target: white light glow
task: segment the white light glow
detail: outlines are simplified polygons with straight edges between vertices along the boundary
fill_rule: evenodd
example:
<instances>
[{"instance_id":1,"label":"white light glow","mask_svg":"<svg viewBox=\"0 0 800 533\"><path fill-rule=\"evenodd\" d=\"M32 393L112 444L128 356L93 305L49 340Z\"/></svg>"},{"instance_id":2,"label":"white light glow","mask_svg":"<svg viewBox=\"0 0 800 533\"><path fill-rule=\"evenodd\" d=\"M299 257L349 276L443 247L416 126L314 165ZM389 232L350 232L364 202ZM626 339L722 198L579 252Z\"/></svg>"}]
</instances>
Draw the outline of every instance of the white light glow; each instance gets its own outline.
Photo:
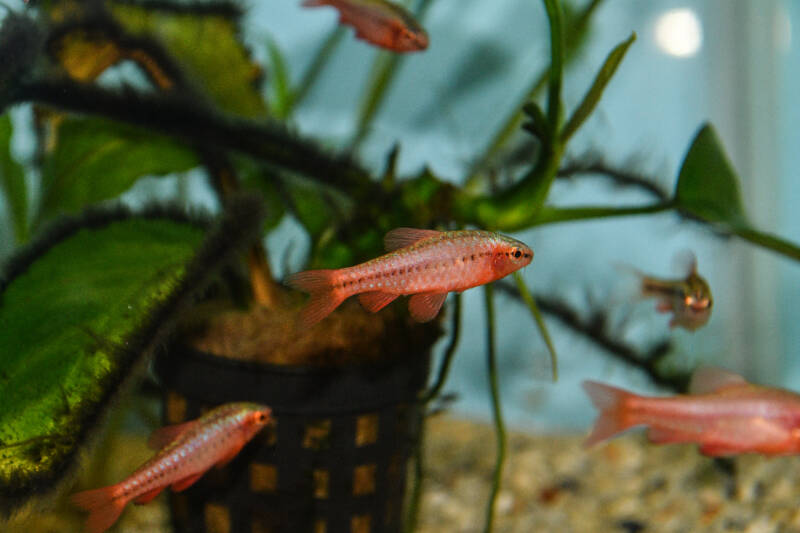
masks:
<instances>
[{"instance_id":1,"label":"white light glow","mask_svg":"<svg viewBox=\"0 0 800 533\"><path fill-rule=\"evenodd\" d=\"M655 27L655 40L660 49L666 53L678 57L691 57L698 52L702 44L702 27L696 13L690 8L680 8L667 11L656 20Z\"/></svg>"}]
</instances>

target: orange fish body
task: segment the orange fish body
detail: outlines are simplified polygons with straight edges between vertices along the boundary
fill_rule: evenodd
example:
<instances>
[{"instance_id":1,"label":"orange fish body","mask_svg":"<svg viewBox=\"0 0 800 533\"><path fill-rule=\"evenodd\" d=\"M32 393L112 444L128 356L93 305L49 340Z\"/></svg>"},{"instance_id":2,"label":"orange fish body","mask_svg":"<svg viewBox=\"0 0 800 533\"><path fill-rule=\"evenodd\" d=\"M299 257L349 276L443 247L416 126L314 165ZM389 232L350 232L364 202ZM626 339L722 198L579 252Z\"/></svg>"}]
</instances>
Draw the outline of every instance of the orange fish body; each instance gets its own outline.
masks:
<instances>
[{"instance_id":1,"label":"orange fish body","mask_svg":"<svg viewBox=\"0 0 800 533\"><path fill-rule=\"evenodd\" d=\"M385 0L305 0L302 5L308 7L327 6L335 7L340 13L340 23L354 27L357 37L377 46L396 52L411 52L425 50L428 45L428 37L426 32L406 10L399 6Z\"/></svg>"},{"instance_id":2,"label":"orange fish body","mask_svg":"<svg viewBox=\"0 0 800 533\"><path fill-rule=\"evenodd\" d=\"M784 455L800 453L800 395L786 390L759 386L748 383L740 376L717 368L700 368L693 376L690 394L664 398L639 396L617 388L588 380L582 384L600 413L586 446L603 441L631 427L642 425L648 426L648 437L651 442L659 444L685 442L699 443L701 453L711 456L724 456L745 453L759 453L767 455Z\"/></svg>"},{"instance_id":3,"label":"orange fish body","mask_svg":"<svg viewBox=\"0 0 800 533\"><path fill-rule=\"evenodd\" d=\"M476 230L448 231L444 232L409 228L398 228L386 234L385 244L390 253L356 266L334 270L316 270L297 273L287 279L288 285L311 294L311 299L300 315L300 325L306 328L323 319L347 298L358 294L361 304L370 312L377 312L401 295L413 295L409 301L409 309L413 318L421 322L429 321L437 315L448 293L452 291L461 291L499 279L529 264L533 257L533 251L520 241L492 232Z\"/></svg>"},{"instance_id":4,"label":"orange fish body","mask_svg":"<svg viewBox=\"0 0 800 533\"><path fill-rule=\"evenodd\" d=\"M271 410L266 406L250 403L231 403L217 407L196 420L181 424L162 428L153 433L148 444L161 450L136 470L130 477L115 485L73 494L72 501L78 506L90 512L87 522L87 530L92 533L101 533L116 522L127 503L145 504L155 498L162 490L171 485L174 491L181 491L192 485L209 469L215 465L222 466L234 458L245 444L266 425L270 418Z\"/></svg>"}]
</instances>

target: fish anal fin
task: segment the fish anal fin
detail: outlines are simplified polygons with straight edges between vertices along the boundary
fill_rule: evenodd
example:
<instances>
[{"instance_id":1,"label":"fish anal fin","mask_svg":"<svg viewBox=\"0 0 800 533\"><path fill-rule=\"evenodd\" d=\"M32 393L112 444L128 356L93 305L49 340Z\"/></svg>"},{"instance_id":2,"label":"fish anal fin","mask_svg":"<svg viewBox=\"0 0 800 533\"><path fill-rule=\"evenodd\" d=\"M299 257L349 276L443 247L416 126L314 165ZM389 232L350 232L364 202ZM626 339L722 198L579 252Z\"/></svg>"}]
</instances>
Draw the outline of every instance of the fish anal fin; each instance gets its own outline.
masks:
<instances>
[{"instance_id":1,"label":"fish anal fin","mask_svg":"<svg viewBox=\"0 0 800 533\"><path fill-rule=\"evenodd\" d=\"M721 368L713 367L699 367L692 375L689 387L689 392L695 394L700 394L716 392L720 390L734 386L748 385L747 381L740 375Z\"/></svg>"},{"instance_id":2,"label":"fish anal fin","mask_svg":"<svg viewBox=\"0 0 800 533\"><path fill-rule=\"evenodd\" d=\"M386 234L384 238L384 244L387 251L392 251L409 246L424 239L440 236L442 232L434 230L411 228L402 227L393 229Z\"/></svg>"},{"instance_id":3,"label":"fish anal fin","mask_svg":"<svg viewBox=\"0 0 800 533\"><path fill-rule=\"evenodd\" d=\"M650 427L647 434L649 440L655 444L681 443L686 442L694 442L697 440L697 436L690 433L681 431L664 428L654 427Z\"/></svg>"},{"instance_id":4,"label":"fish anal fin","mask_svg":"<svg viewBox=\"0 0 800 533\"><path fill-rule=\"evenodd\" d=\"M166 426L155 430L150 436L147 443L148 447L157 450L162 448L169 444L179 437L180 435L189 430L197 424L195 420L179 424Z\"/></svg>"},{"instance_id":5,"label":"fish anal fin","mask_svg":"<svg viewBox=\"0 0 800 533\"><path fill-rule=\"evenodd\" d=\"M432 320L438 313L447 297L447 293L420 293L412 296L409 300L409 310L413 319L419 322L426 322Z\"/></svg>"},{"instance_id":6,"label":"fish anal fin","mask_svg":"<svg viewBox=\"0 0 800 533\"><path fill-rule=\"evenodd\" d=\"M742 453L742 450L714 443L709 443L707 444L702 444L699 448L699 452L703 455L710 457L715 457L736 455Z\"/></svg>"},{"instance_id":7,"label":"fish anal fin","mask_svg":"<svg viewBox=\"0 0 800 533\"><path fill-rule=\"evenodd\" d=\"M150 502L154 499L163 491L165 487L163 486L151 490L142 494L134 499L134 503L138 505L142 505L146 504Z\"/></svg>"},{"instance_id":8,"label":"fish anal fin","mask_svg":"<svg viewBox=\"0 0 800 533\"><path fill-rule=\"evenodd\" d=\"M171 489L175 492L179 492L184 490L188 488L200 479L205 472L199 472L201 473L194 474L182 479L171 485Z\"/></svg>"},{"instance_id":9,"label":"fish anal fin","mask_svg":"<svg viewBox=\"0 0 800 533\"><path fill-rule=\"evenodd\" d=\"M380 291L372 291L359 294L358 298L362 306L367 310L374 313L378 311L396 299L398 295Z\"/></svg>"},{"instance_id":10,"label":"fish anal fin","mask_svg":"<svg viewBox=\"0 0 800 533\"><path fill-rule=\"evenodd\" d=\"M118 519L127 502L124 499L114 498L113 494L115 487L111 486L98 489L89 490L72 495L71 500L77 506L89 512L89 515L86 522L86 529L91 533L100 533L111 527Z\"/></svg>"},{"instance_id":11,"label":"fish anal fin","mask_svg":"<svg viewBox=\"0 0 800 533\"><path fill-rule=\"evenodd\" d=\"M235 446L219 459L216 464L216 468L222 468L232 461L239 453L243 447L245 443Z\"/></svg>"}]
</instances>

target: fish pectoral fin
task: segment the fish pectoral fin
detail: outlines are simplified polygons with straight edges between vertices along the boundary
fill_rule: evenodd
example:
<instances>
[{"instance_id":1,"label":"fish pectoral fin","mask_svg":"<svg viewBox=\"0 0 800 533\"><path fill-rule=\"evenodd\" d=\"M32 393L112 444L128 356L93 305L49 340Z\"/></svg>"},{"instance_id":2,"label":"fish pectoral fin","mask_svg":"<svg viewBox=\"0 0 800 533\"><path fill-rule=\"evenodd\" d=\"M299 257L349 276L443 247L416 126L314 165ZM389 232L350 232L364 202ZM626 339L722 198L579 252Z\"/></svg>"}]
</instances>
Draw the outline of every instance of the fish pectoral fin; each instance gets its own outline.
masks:
<instances>
[{"instance_id":1,"label":"fish pectoral fin","mask_svg":"<svg viewBox=\"0 0 800 533\"><path fill-rule=\"evenodd\" d=\"M234 447L217 461L216 466L218 468L222 468L232 461L239 453L245 444L243 443Z\"/></svg>"},{"instance_id":2,"label":"fish pectoral fin","mask_svg":"<svg viewBox=\"0 0 800 533\"><path fill-rule=\"evenodd\" d=\"M171 485L171 489L175 492L179 492L185 490L199 480L205 472L199 472L201 473L194 474L180 480Z\"/></svg>"},{"instance_id":3,"label":"fish pectoral fin","mask_svg":"<svg viewBox=\"0 0 800 533\"><path fill-rule=\"evenodd\" d=\"M191 421L179 424L166 426L155 430L149 438L147 443L149 448L157 450L162 448L172 442L185 432L189 430L197 424L196 420Z\"/></svg>"},{"instance_id":4,"label":"fish pectoral fin","mask_svg":"<svg viewBox=\"0 0 800 533\"><path fill-rule=\"evenodd\" d=\"M426 322L431 320L437 315L447 296L447 293L422 293L411 296L409 303L409 310L413 319L419 322Z\"/></svg>"},{"instance_id":5,"label":"fish pectoral fin","mask_svg":"<svg viewBox=\"0 0 800 533\"><path fill-rule=\"evenodd\" d=\"M151 490L142 494L133 500L135 504L139 505L143 505L148 503L154 499L163 491L165 487L163 486Z\"/></svg>"},{"instance_id":6,"label":"fish pectoral fin","mask_svg":"<svg viewBox=\"0 0 800 533\"><path fill-rule=\"evenodd\" d=\"M661 313L666 313L672 311L672 307L671 303L667 300L661 300L657 302L656 306L656 310Z\"/></svg>"},{"instance_id":7,"label":"fish pectoral fin","mask_svg":"<svg viewBox=\"0 0 800 533\"><path fill-rule=\"evenodd\" d=\"M358 298L362 306L367 310L373 313L378 311L396 299L399 295L378 291L372 291L359 294Z\"/></svg>"},{"instance_id":8,"label":"fish pectoral fin","mask_svg":"<svg viewBox=\"0 0 800 533\"><path fill-rule=\"evenodd\" d=\"M401 227L392 230L387 233L384 238L384 244L387 251L392 251L409 246L415 243L428 238L439 236L442 232L434 230Z\"/></svg>"},{"instance_id":9,"label":"fish pectoral fin","mask_svg":"<svg viewBox=\"0 0 800 533\"><path fill-rule=\"evenodd\" d=\"M693 394L702 394L715 392L733 386L740 386L748 384L744 378L740 375L720 368L705 366L697 369L692 375L689 387L689 392Z\"/></svg>"}]
</instances>

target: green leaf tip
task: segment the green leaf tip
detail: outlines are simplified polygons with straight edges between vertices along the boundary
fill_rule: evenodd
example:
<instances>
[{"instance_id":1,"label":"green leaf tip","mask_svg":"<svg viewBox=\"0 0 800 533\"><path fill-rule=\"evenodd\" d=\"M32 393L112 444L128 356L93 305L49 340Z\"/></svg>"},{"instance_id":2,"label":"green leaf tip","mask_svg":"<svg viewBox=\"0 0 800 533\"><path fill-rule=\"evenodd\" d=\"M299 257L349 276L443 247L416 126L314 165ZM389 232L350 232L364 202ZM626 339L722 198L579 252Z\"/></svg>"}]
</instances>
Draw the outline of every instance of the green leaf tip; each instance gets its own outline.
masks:
<instances>
[{"instance_id":1,"label":"green leaf tip","mask_svg":"<svg viewBox=\"0 0 800 533\"><path fill-rule=\"evenodd\" d=\"M129 377L165 338L177 317L215 272L259 233L262 215L260 203L250 198L236 198L226 209L226 214L209 230L208 217L188 216L174 208L153 208L134 213L124 208L96 209L58 223L8 263L0 287L0 395L4 403L0 415L0 515L9 515L28 502L51 494L76 466L79 452L102 421L111 401L118 397Z\"/></svg>"},{"instance_id":2,"label":"green leaf tip","mask_svg":"<svg viewBox=\"0 0 800 533\"><path fill-rule=\"evenodd\" d=\"M606 87L614 75L631 45L635 42L637 36L634 31L628 39L617 45L608 55L603 65L597 74L592 85L562 130L560 138L562 143L566 143L592 113L599 102Z\"/></svg>"},{"instance_id":3,"label":"green leaf tip","mask_svg":"<svg viewBox=\"0 0 800 533\"><path fill-rule=\"evenodd\" d=\"M741 198L739 179L725 153L714 127L707 122L700 129L693 140L682 164L675 191L675 199L678 209L685 214L713 223L720 223L732 227L746 226L746 217Z\"/></svg>"}]
</instances>

